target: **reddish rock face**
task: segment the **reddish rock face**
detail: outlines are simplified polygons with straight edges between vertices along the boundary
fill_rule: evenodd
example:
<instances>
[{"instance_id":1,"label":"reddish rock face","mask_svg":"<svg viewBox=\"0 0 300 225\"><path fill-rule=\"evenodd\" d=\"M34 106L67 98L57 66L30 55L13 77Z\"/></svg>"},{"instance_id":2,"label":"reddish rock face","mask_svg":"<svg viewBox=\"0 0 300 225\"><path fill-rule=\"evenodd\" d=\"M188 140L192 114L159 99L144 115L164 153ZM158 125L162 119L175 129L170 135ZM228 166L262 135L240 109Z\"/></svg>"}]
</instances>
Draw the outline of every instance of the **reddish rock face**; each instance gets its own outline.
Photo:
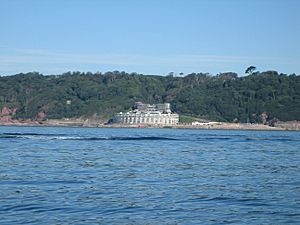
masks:
<instances>
[{"instance_id":1,"label":"reddish rock face","mask_svg":"<svg viewBox=\"0 0 300 225\"><path fill-rule=\"evenodd\" d=\"M3 107L1 111L0 110L0 115L4 116L7 115L15 115L17 111L17 108L10 109L7 107Z\"/></svg>"},{"instance_id":2,"label":"reddish rock face","mask_svg":"<svg viewBox=\"0 0 300 225\"><path fill-rule=\"evenodd\" d=\"M12 113L12 112L9 108L5 107L3 107L1 113L1 115L8 115Z\"/></svg>"},{"instance_id":3,"label":"reddish rock face","mask_svg":"<svg viewBox=\"0 0 300 225\"><path fill-rule=\"evenodd\" d=\"M38 118L40 119L44 119L46 116L46 114L42 111L38 113Z\"/></svg>"}]
</instances>

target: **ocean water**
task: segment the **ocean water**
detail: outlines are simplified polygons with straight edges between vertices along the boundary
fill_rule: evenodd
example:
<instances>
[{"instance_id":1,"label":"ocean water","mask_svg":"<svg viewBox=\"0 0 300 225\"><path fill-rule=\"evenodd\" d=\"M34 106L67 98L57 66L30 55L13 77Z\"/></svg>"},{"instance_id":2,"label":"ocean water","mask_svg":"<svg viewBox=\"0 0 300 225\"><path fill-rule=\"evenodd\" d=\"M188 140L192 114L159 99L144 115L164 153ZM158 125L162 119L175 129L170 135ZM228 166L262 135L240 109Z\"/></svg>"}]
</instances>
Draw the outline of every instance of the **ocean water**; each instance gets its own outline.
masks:
<instances>
[{"instance_id":1,"label":"ocean water","mask_svg":"<svg viewBox=\"0 0 300 225\"><path fill-rule=\"evenodd\" d=\"M284 131L233 131L178 129L128 129L24 127L0 127L0 224L173 224L300 224L300 133Z\"/></svg>"}]
</instances>

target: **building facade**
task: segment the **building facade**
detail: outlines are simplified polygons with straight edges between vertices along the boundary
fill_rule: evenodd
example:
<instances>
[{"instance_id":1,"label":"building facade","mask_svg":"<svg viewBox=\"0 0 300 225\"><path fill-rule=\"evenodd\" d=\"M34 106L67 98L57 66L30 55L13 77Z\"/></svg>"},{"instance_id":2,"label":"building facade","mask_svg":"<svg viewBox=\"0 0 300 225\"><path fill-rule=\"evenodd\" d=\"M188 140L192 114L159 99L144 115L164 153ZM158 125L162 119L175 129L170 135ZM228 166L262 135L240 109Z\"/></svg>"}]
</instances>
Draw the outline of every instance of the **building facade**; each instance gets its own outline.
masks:
<instances>
[{"instance_id":1,"label":"building facade","mask_svg":"<svg viewBox=\"0 0 300 225\"><path fill-rule=\"evenodd\" d=\"M145 104L140 102L136 102L133 110L125 113L121 112L115 115L113 119L114 124L115 123L122 124L126 124L131 125L129 124L154 125L174 125L178 124L179 120L179 115L171 112L169 103L159 104L149 105L151 104Z\"/></svg>"}]
</instances>

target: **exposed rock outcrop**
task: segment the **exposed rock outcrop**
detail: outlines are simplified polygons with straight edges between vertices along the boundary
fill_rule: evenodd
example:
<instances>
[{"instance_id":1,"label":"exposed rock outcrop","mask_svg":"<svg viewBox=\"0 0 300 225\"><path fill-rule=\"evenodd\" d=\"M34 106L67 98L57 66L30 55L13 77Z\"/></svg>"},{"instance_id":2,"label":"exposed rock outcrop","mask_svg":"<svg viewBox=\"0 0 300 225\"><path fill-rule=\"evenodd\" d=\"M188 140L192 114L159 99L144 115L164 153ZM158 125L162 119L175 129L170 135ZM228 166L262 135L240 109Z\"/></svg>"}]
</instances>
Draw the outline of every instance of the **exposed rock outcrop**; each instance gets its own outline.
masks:
<instances>
[{"instance_id":1,"label":"exposed rock outcrop","mask_svg":"<svg viewBox=\"0 0 300 225\"><path fill-rule=\"evenodd\" d=\"M5 106L4 106L1 111L0 114L0 116L2 116L15 115L17 110L17 108L15 108L11 109Z\"/></svg>"}]
</instances>

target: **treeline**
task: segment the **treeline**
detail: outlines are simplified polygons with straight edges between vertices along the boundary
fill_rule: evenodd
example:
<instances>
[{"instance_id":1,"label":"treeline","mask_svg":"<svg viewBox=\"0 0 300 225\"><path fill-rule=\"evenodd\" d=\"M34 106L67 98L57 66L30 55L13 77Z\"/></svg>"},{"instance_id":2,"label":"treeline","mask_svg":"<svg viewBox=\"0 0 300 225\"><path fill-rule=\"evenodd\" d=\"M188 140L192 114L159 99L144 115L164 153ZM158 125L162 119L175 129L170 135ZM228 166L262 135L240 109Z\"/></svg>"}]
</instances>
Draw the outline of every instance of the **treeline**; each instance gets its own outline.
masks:
<instances>
[{"instance_id":1,"label":"treeline","mask_svg":"<svg viewBox=\"0 0 300 225\"><path fill-rule=\"evenodd\" d=\"M103 73L92 73L70 72L57 76L52 75L46 76L35 72L10 76L0 76L0 110L4 107L17 108L15 117L36 119L39 113L48 118L60 118L89 117L96 115L108 120L114 113L129 110L133 103L137 101L148 103L157 103L170 102L173 110L180 114L218 121L264 123L275 120L287 121L292 120L300 120L300 76L281 74L275 71L257 72L241 78L235 73L224 73L214 76L202 73L193 73L182 77L145 75L115 71Z\"/></svg>"}]
</instances>

